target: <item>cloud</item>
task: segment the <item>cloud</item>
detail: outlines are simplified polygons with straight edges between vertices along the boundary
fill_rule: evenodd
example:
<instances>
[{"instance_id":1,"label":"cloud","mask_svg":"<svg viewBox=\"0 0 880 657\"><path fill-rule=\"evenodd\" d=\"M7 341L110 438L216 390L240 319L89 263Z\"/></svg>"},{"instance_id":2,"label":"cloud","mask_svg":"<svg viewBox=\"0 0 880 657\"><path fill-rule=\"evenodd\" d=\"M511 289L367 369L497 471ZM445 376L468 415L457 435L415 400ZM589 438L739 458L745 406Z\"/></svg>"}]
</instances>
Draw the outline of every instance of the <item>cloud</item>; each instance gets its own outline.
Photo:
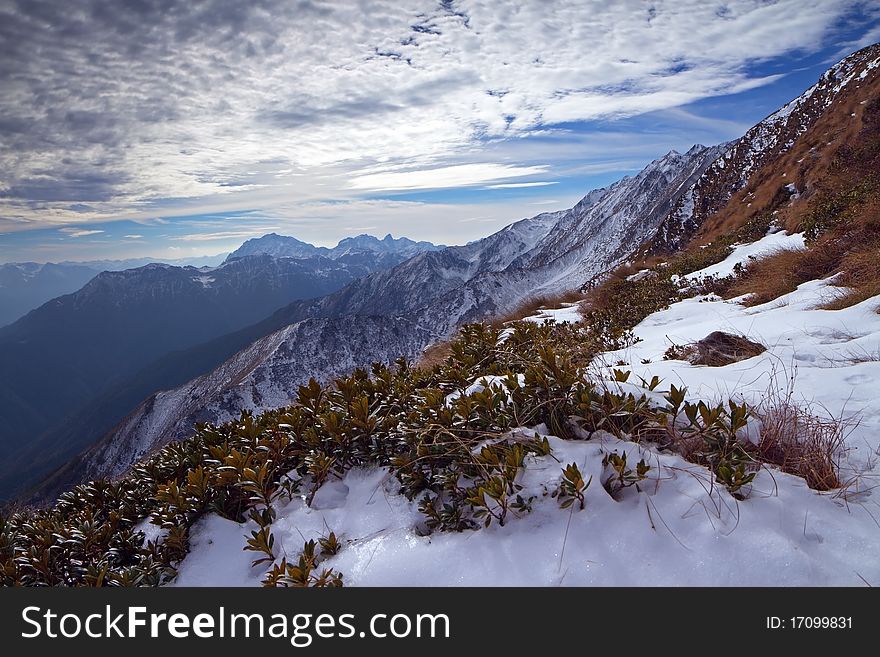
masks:
<instances>
[{"instance_id":1,"label":"cloud","mask_svg":"<svg viewBox=\"0 0 880 657\"><path fill-rule=\"evenodd\" d=\"M0 231L126 217L140 220L192 205L238 208L326 199L348 199L379 189L421 189L480 184L528 175L523 170L549 163L538 159L489 161L487 150L520 143L568 122L617 120L769 84L775 77L755 74L755 65L775 58L820 51L854 10L876 20L865 0L776 1L730 0L722 4L688 0L649 5L640 1L560 0L552 3L515 0L365 0L350 2L194 0L190 2L83 0L71 11L63 1L8 0L0 8ZM866 23L861 43L878 29Z\"/></svg>"},{"instance_id":2,"label":"cloud","mask_svg":"<svg viewBox=\"0 0 880 657\"><path fill-rule=\"evenodd\" d=\"M536 181L534 182L506 183L495 184L486 186L486 189L502 189L525 188L540 187L554 185L558 184L558 181Z\"/></svg>"},{"instance_id":3,"label":"cloud","mask_svg":"<svg viewBox=\"0 0 880 657\"><path fill-rule=\"evenodd\" d=\"M547 166L532 166L526 167L489 163L478 163L409 171L375 173L357 176L352 179L350 185L353 189L370 190L409 190L450 188L474 185L501 179L521 177L544 173Z\"/></svg>"},{"instance_id":4,"label":"cloud","mask_svg":"<svg viewBox=\"0 0 880 657\"><path fill-rule=\"evenodd\" d=\"M104 230L96 229L89 229L71 228L60 228L59 231L67 235L71 238L76 238L99 234L104 233Z\"/></svg>"},{"instance_id":5,"label":"cloud","mask_svg":"<svg viewBox=\"0 0 880 657\"><path fill-rule=\"evenodd\" d=\"M135 240L139 240L144 238L144 236L140 234L128 234L123 236L126 239Z\"/></svg>"},{"instance_id":6,"label":"cloud","mask_svg":"<svg viewBox=\"0 0 880 657\"><path fill-rule=\"evenodd\" d=\"M277 227L271 227L269 228L260 228L255 230L225 231L197 233L179 236L174 238L175 240L189 242L218 241L224 240L229 241L244 239L262 235L271 230L277 229Z\"/></svg>"}]
</instances>

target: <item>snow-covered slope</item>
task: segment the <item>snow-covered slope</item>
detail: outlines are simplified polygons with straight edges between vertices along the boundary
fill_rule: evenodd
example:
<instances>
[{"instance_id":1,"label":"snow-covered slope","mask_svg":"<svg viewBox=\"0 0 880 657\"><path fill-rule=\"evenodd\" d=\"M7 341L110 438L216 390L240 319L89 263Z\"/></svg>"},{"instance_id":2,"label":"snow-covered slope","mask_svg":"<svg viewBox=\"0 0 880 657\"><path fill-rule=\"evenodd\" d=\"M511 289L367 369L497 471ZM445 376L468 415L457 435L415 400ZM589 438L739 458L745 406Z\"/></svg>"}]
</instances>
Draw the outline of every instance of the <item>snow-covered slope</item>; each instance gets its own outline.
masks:
<instances>
[{"instance_id":1,"label":"snow-covered slope","mask_svg":"<svg viewBox=\"0 0 880 657\"><path fill-rule=\"evenodd\" d=\"M828 280L810 282L770 304L750 308L709 296L688 299L650 316L634 329L641 341L630 349L601 355L591 369L594 376L607 372L606 364L624 360L634 375L663 377L661 388L685 385L693 398L726 400L731 394L757 404L771 389L822 414L841 418L852 426L841 459L841 477L849 483L847 489L821 493L809 489L803 479L771 469L760 470L745 500L735 500L707 469L647 444L635 444L598 431L587 441L566 441L550 436L551 457L528 457L519 481L524 497L535 496L531 512L475 532L423 534L418 506L398 493L399 485L383 468L357 469L324 484L309 507L300 497L280 507L272 527L277 554L296 554L304 541L336 532L344 548L321 565L342 572L347 586L467 585L615 585L807 586L880 584L880 527L874 490L880 473L880 406L875 402L880 379L880 333L879 296L842 311L815 310L833 291ZM182 563L176 585L258 585L268 566L251 567L252 553L242 551L245 539L257 526L207 516L193 530L191 553ZM762 355L723 367L708 367L661 359L671 340L683 344L717 330L741 333L769 347ZM651 468L645 481L613 499L599 483L607 476L602 457L612 451L626 453L631 464L643 459ZM547 493L559 484L562 465L573 462L593 481L586 491L585 510L563 509ZM733 253L724 263L696 275L722 274L752 255L801 242L798 235L776 234ZM524 434L546 433L545 426L517 429Z\"/></svg>"},{"instance_id":2,"label":"snow-covered slope","mask_svg":"<svg viewBox=\"0 0 880 657\"><path fill-rule=\"evenodd\" d=\"M652 236L670 211L693 186L696 181L724 150L723 146L709 147L695 145L683 155L673 150L652 162L635 177L627 177L607 188L590 195L573 208L535 248L514 264L518 267L556 269L551 282L561 288L579 287L587 280L617 265L632 254L634 245L642 244Z\"/></svg>"},{"instance_id":3,"label":"snow-covered slope","mask_svg":"<svg viewBox=\"0 0 880 657\"><path fill-rule=\"evenodd\" d=\"M462 246L450 247L437 251L424 252L392 268L358 280L337 293L309 303L292 304L279 316L288 323L314 316L336 317L357 314L400 314L417 312L433 305L434 301L458 290L480 276L500 273L510 268L512 263L535 248L542 238L554 230L560 220L569 211L545 213L516 222L487 237ZM469 308L463 306L458 313L453 309L453 326ZM520 298L527 290L519 289ZM448 310L444 310L443 317L448 317Z\"/></svg>"},{"instance_id":4,"label":"snow-covered slope","mask_svg":"<svg viewBox=\"0 0 880 657\"><path fill-rule=\"evenodd\" d=\"M811 406L820 415L860 421L852 435L845 462L851 475L872 464L880 447L880 405L876 402L880 376L880 300L877 296L843 310L823 310L818 307L841 295L832 278L805 283L796 290L764 305L746 307L737 298L725 301L714 295L689 298L647 318L633 330L640 342L626 350L605 354L606 363L625 362L634 375L650 378L655 375L678 385L686 385L692 395L702 399L725 399L735 397L757 405L763 399L792 394L793 402ZM696 366L682 361L662 359L667 347L692 343L717 330L745 336L768 347L766 353L723 367ZM723 276L731 272L734 264L781 249L803 248L803 236L778 233L737 249L724 261L688 276L695 278L706 275Z\"/></svg>"},{"instance_id":5,"label":"snow-covered slope","mask_svg":"<svg viewBox=\"0 0 880 657\"><path fill-rule=\"evenodd\" d=\"M270 233L260 237L247 240L237 249L228 255L228 260L251 255L269 255L275 257L287 257L298 258L311 257L319 255L326 256L330 249L318 247L290 236L286 236Z\"/></svg>"}]
</instances>

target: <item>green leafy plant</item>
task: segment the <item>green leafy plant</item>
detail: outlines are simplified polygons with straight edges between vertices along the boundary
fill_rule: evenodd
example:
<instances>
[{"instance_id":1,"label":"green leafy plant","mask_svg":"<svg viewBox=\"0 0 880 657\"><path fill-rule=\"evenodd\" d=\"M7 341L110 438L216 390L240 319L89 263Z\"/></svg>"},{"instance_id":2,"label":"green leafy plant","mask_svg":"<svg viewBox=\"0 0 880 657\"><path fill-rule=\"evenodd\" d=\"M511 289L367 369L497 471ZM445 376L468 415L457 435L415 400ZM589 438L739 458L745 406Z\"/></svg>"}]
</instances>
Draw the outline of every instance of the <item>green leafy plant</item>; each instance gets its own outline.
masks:
<instances>
[{"instance_id":1,"label":"green leafy plant","mask_svg":"<svg viewBox=\"0 0 880 657\"><path fill-rule=\"evenodd\" d=\"M314 539L305 543L296 563L288 563L285 557L279 563L274 564L263 581L264 587L285 587L306 588L343 587L343 575L331 569L318 570L319 560Z\"/></svg>"},{"instance_id":2,"label":"green leafy plant","mask_svg":"<svg viewBox=\"0 0 880 657\"><path fill-rule=\"evenodd\" d=\"M651 469L642 458L633 470L627 466L627 453L619 454L615 451L605 455L602 462L604 467L610 470L610 474L603 483L603 487L615 499L626 488L633 486L638 490L638 483L644 480Z\"/></svg>"},{"instance_id":3,"label":"green leafy plant","mask_svg":"<svg viewBox=\"0 0 880 657\"><path fill-rule=\"evenodd\" d=\"M561 508L565 509L571 507L576 501L582 511L585 506L585 492L592 482L592 476L585 482L581 471L573 461L565 467L558 487L552 494L553 497L557 498Z\"/></svg>"},{"instance_id":4,"label":"green leafy plant","mask_svg":"<svg viewBox=\"0 0 880 657\"><path fill-rule=\"evenodd\" d=\"M246 545L243 549L261 553L265 556L256 559L252 562L252 566L256 566L262 563L275 561L274 546L275 540L270 528L266 526L251 532L251 538L247 539Z\"/></svg>"},{"instance_id":5,"label":"green leafy plant","mask_svg":"<svg viewBox=\"0 0 880 657\"><path fill-rule=\"evenodd\" d=\"M321 555L328 556L336 555L341 550L342 546L338 538L334 532L331 530L327 536L319 538L319 543L321 550Z\"/></svg>"}]
</instances>

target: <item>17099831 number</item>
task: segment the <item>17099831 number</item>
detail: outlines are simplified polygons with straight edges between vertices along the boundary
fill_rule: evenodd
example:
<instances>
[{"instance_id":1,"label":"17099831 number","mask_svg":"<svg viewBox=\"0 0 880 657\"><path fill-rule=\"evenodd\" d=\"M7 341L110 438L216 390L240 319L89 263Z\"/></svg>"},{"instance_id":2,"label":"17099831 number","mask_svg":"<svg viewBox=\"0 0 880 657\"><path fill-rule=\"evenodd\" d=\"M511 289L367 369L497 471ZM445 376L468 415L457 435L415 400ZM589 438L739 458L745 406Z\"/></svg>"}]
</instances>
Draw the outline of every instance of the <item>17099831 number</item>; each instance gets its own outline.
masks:
<instances>
[{"instance_id":1,"label":"17099831 number","mask_svg":"<svg viewBox=\"0 0 880 657\"><path fill-rule=\"evenodd\" d=\"M768 616L766 619L766 629L852 629L852 617L838 616L793 616L788 618L784 618L776 616Z\"/></svg>"}]
</instances>

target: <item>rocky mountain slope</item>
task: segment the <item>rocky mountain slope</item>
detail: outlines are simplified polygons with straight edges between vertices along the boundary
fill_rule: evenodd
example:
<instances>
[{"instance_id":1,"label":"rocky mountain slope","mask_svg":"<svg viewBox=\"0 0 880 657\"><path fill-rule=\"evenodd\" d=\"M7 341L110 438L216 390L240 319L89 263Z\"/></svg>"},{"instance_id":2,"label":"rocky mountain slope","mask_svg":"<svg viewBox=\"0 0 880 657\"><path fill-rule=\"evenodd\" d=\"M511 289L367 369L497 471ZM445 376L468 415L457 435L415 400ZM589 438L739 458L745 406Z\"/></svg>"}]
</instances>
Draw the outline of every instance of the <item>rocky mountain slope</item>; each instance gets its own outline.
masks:
<instances>
[{"instance_id":1,"label":"rocky mountain slope","mask_svg":"<svg viewBox=\"0 0 880 657\"><path fill-rule=\"evenodd\" d=\"M390 362L402 357L412 360L420 354L420 346L436 339L436 335L406 318L385 316L353 316L339 319L310 319L293 324L254 343L213 371L171 391L156 393L127 418L115 432L89 452L87 461L74 461L68 468L77 471L76 478L123 475L133 460L139 460L170 440L185 438L196 423L226 421L236 418L242 410L253 411L283 406L295 395L299 386L308 382L312 371L326 379L347 373L359 367L369 367L373 361ZM57 475L56 481L66 480L73 472Z\"/></svg>"},{"instance_id":2,"label":"rocky mountain slope","mask_svg":"<svg viewBox=\"0 0 880 657\"><path fill-rule=\"evenodd\" d=\"M72 480L121 472L137 459L171 440L187 435L195 421L222 422L236 415L236 408L259 410L285 404L296 385L313 376L323 381L346 370L338 365L394 360L395 352L388 349L384 334L372 328L379 318L397 323L397 354L416 355L432 342L446 337L463 323L511 311L528 295L548 289L572 289L623 261L637 244L654 232L670 206L721 150L697 145L684 155L673 151L648 165L641 173L591 193L570 210L539 215L515 223L490 236L464 246L424 252L398 266L358 280L338 292L316 300L293 303L269 319L281 328L245 348L213 371L169 391L151 395L94 448L52 478L50 489L59 490ZM300 332L289 329L319 317L333 336L315 354L316 342L301 340ZM235 389L205 384L218 378L226 380L223 372L238 371L242 362L246 362L251 375L235 381ZM343 344L342 355L353 349L352 357L335 358ZM267 350L266 345L281 345Z\"/></svg>"},{"instance_id":3,"label":"rocky mountain slope","mask_svg":"<svg viewBox=\"0 0 880 657\"><path fill-rule=\"evenodd\" d=\"M845 94L854 93L867 97L862 88L870 79L876 79L876 70L880 64L880 44L875 44L851 54L826 71L818 82L798 97L754 126L742 137L728 145L721 157L711 164L694 185L683 194L668 214L654 237L645 249L646 253L671 252L687 243L710 217L724 208L736 192L742 190L754 173L769 163L778 160L788 153L799 139ZM794 182L790 178L782 184Z\"/></svg>"}]
</instances>

